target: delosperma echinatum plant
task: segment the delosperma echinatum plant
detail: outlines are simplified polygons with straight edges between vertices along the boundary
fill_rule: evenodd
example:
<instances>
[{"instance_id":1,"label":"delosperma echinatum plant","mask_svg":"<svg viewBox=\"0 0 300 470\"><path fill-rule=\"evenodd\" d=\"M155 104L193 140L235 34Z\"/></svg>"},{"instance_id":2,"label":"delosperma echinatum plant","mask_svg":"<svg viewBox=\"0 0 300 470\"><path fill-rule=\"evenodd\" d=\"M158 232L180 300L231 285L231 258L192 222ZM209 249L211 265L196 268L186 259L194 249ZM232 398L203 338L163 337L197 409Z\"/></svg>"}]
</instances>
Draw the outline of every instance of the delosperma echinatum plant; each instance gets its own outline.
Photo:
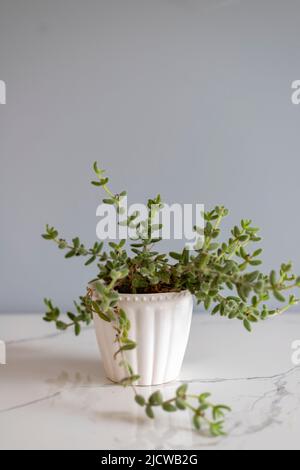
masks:
<instances>
[{"instance_id":1,"label":"delosperma echinatum plant","mask_svg":"<svg viewBox=\"0 0 300 470\"><path fill-rule=\"evenodd\" d=\"M127 218L126 225L135 227L140 236L130 244L130 249L126 250L126 241L122 239L119 243L110 242L108 251L104 250L104 242L96 242L92 248L86 248L78 237L69 242L59 236L58 230L47 225L43 238L52 241L62 250L67 250L65 258L85 257L85 267L97 263L98 271L94 284L99 300L94 300L90 287L75 305L75 313L67 312L67 321L61 319L61 312L49 299L45 300L47 311L44 318L46 322L54 322L59 331L73 327L76 335L80 334L82 324L89 325L95 313L104 321L110 322L114 330L119 348L115 358L124 367L124 378L120 385L132 387L137 404L143 407L149 418L154 418L154 409L159 407L168 412L190 409L193 414L193 425L198 430L207 428L213 436L223 435L224 413L231 409L224 405L213 405L210 401L210 395L206 393L195 395L189 394L187 384L182 384L177 389L174 397L165 400L161 392L157 391L147 399L137 392L135 382L139 379L138 372L133 371L126 357L126 351L139 347L130 336L130 323L125 312L118 307L119 294L124 293L133 294L138 293L149 294L171 292L190 291L195 297L197 302L212 314L239 320L250 333L253 324L283 313L290 307L299 303L299 299L292 293L286 298L288 292L300 287L300 277L293 275L291 263L282 264L278 273L274 269L268 276L260 271L262 249L249 250L249 245L260 243L259 229L252 226L252 222L246 219L232 229L230 238L225 242L219 243L221 221L228 215L228 210L221 205L205 213L204 243L202 247L191 252L184 247L181 252L161 253L157 248L161 238L152 236L153 230L154 211L163 207L161 196L148 200L148 218L138 222L139 214L135 213ZM111 205L120 213L122 199L128 194L124 191L115 195L111 190L105 172L95 163L93 168L97 179L91 183L105 192L103 203ZM282 305L276 309L267 307L272 297Z\"/></svg>"}]
</instances>

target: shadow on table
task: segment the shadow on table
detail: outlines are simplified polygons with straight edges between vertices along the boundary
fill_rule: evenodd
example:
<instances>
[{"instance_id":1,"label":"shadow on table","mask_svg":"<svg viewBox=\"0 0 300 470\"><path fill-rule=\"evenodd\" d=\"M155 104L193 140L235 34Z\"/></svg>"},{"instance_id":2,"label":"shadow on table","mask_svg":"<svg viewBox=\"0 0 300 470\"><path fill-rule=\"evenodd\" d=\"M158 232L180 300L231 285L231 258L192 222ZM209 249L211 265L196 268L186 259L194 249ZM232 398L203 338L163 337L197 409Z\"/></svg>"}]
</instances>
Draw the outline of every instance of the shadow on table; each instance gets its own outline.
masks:
<instances>
[{"instance_id":1,"label":"shadow on table","mask_svg":"<svg viewBox=\"0 0 300 470\"><path fill-rule=\"evenodd\" d=\"M14 344L10 344L7 348L7 365L1 367L0 382L12 385L16 382L19 386L22 382L25 384L29 382L33 385L36 383L47 383L59 386L81 384L79 385L100 384L110 383L105 376L103 365L99 356L92 354L89 356L80 354L80 349L71 355L67 352L63 354L54 350L47 351L39 350L37 346Z\"/></svg>"}]
</instances>

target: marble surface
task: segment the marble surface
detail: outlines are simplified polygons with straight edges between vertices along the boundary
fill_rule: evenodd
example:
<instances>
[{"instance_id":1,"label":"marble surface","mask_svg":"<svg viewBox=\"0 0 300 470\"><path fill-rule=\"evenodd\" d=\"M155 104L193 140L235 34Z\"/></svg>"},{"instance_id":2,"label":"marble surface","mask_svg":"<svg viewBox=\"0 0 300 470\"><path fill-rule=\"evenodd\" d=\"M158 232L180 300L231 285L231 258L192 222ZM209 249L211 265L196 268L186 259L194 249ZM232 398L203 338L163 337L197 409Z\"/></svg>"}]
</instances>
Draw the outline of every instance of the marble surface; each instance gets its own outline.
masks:
<instances>
[{"instance_id":1,"label":"marble surface","mask_svg":"<svg viewBox=\"0 0 300 470\"><path fill-rule=\"evenodd\" d=\"M78 339L71 332L57 333L41 320L41 315L0 315L0 340L5 340L7 347L7 365L0 365L0 449L226 449L244 450L249 449L300 449L300 367L292 363L292 342L300 339L300 314L289 314L258 325L251 335L243 330L239 322L197 314L193 319L190 342L179 381L187 381L194 392L211 391L215 402L225 402L234 409L227 421L228 437L213 439L199 434L191 429L189 412L179 412L175 414L158 413L156 421L147 420L140 408L134 404L130 390L125 390L108 382L104 375L93 329L86 329ZM166 397L174 391L179 382L163 386ZM143 393L150 393L149 389L142 388Z\"/></svg>"}]
</instances>

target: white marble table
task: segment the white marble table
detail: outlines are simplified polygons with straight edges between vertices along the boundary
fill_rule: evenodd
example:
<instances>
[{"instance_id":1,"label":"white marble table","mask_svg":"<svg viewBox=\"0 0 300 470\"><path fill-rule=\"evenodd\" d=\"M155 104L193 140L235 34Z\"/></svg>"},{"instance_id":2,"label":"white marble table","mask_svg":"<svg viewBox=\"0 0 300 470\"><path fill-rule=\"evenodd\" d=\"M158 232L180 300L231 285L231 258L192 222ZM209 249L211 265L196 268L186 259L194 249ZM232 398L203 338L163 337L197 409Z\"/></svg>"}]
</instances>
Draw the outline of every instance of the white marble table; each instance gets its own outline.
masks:
<instances>
[{"instance_id":1,"label":"white marble table","mask_svg":"<svg viewBox=\"0 0 300 470\"><path fill-rule=\"evenodd\" d=\"M292 342L300 339L300 314L290 314L258 325L252 335L243 330L240 323L198 314L194 316L191 337L180 380L189 382L191 390L212 392L214 401L230 404L234 410L227 422L228 437L213 439L200 435L191 429L189 413L183 412L172 414L160 413L155 421L150 421L133 401L130 390L125 390L108 382L105 378L92 327L86 330L76 339L71 332L57 333L48 325L43 322L40 315L0 315L0 338L7 343L7 365L0 365L0 449L230 449L300 449L300 367L292 364ZM164 386L164 394L171 394L178 383Z\"/></svg>"}]
</instances>

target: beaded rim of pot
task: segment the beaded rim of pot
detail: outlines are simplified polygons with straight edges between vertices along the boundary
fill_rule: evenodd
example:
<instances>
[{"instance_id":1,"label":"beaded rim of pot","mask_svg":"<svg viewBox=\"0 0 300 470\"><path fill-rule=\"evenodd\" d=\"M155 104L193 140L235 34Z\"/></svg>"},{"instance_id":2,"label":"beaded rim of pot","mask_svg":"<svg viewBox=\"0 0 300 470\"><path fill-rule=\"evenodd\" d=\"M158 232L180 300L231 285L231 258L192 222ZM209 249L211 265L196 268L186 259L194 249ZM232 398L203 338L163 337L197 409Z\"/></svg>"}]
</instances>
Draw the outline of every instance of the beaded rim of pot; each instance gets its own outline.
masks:
<instances>
[{"instance_id":1,"label":"beaded rim of pot","mask_svg":"<svg viewBox=\"0 0 300 470\"><path fill-rule=\"evenodd\" d=\"M166 293L148 294L120 294L119 299L119 301L133 302L157 302L176 299L185 297L191 295L189 291L183 291L181 292L170 292Z\"/></svg>"}]
</instances>

